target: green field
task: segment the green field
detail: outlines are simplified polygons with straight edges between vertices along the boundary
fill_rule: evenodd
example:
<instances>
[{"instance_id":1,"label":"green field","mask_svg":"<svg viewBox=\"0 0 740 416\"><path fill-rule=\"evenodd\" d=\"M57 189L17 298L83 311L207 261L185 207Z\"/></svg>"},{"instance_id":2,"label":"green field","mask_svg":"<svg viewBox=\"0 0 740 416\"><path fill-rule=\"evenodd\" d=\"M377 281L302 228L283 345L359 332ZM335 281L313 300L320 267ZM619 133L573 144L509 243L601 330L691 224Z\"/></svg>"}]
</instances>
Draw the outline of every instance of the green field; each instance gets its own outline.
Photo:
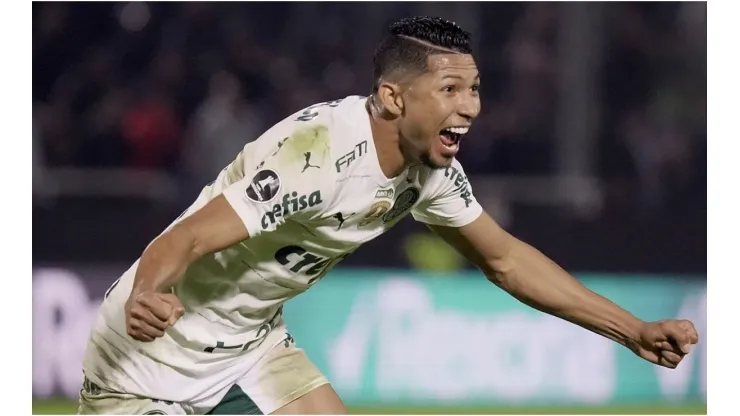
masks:
<instances>
[{"instance_id":1,"label":"green field","mask_svg":"<svg viewBox=\"0 0 740 416\"><path fill-rule=\"evenodd\" d=\"M568 406L546 407L501 407L479 408L451 407L416 407L412 408L386 407L357 407L351 409L351 413L356 414L644 414L653 414L690 415L707 414L707 406L703 403L689 404L655 404L623 405L604 407L586 407ZM76 414L76 404L68 400L33 400L33 414Z\"/></svg>"}]
</instances>

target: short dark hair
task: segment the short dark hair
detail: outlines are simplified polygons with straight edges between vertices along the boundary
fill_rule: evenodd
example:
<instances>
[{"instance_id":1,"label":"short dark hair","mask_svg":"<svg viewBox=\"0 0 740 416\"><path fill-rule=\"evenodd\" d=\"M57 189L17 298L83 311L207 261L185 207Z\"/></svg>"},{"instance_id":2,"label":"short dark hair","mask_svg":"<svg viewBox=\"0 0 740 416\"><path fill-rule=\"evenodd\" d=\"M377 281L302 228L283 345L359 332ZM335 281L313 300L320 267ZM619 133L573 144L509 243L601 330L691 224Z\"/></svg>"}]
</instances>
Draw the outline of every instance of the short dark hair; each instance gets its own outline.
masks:
<instances>
[{"instance_id":1,"label":"short dark hair","mask_svg":"<svg viewBox=\"0 0 740 416\"><path fill-rule=\"evenodd\" d=\"M412 17L402 19L391 24L386 34L375 51L373 58L374 66L374 80L373 92L377 91L381 79L392 77L397 74L411 70L421 73L427 70L427 59L430 55L446 53L453 53L472 54L472 48L470 39L471 35L454 23L437 17Z\"/></svg>"}]
</instances>

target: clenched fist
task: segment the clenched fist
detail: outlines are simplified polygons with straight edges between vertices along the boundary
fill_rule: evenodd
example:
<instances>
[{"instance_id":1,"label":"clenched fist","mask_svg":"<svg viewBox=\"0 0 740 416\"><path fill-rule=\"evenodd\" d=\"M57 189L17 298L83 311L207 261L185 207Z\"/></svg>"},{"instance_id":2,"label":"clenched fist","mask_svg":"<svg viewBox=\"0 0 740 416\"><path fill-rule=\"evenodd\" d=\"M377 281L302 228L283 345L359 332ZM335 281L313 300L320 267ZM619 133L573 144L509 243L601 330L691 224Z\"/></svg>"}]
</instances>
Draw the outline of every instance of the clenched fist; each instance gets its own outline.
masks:
<instances>
[{"instance_id":1,"label":"clenched fist","mask_svg":"<svg viewBox=\"0 0 740 416\"><path fill-rule=\"evenodd\" d=\"M665 320L656 322L646 323L641 329L639 335L638 344L632 349L636 354L642 358L655 364L669 368L676 368L686 354L690 352L692 345L697 344L699 340L698 334L693 324L687 320Z\"/></svg>"},{"instance_id":2,"label":"clenched fist","mask_svg":"<svg viewBox=\"0 0 740 416\"><path fill-rule=\"evenodd\" d=\"M164 331L169 327L173 326L178 319L183 315L184 311L183 305L175 295L170 293L160 293L151 291L147 291L136 294L132 293L125 305L126 326L128 335L137 340L145 342L150 342L164 335Z\"/></svg>"}]
</instances>

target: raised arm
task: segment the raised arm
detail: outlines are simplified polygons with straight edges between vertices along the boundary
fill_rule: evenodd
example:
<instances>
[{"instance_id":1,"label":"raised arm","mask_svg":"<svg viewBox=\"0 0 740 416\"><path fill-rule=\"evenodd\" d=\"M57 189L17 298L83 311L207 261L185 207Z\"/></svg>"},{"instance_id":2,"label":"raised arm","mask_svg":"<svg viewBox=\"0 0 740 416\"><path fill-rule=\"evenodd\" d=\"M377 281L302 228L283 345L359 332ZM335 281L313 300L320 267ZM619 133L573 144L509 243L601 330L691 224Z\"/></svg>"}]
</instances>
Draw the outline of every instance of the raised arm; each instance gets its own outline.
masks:
<instances>
[{"instance_id":1,"label":"raised arm","mask_svg":"<svg viewBox=\"0 0 740 416\"><path fill-rule=\"evenodd\" d=\"M136 273L133 286L125 307L127 330L128 335L139 341L148 342L162 336L167 328L175 324L184 312L184 308L177 297L167 289L178 282L189 265L204 255L221 250L248 238L249 234L242 220L223 195L219 195L193 214L183 219L153 241L143 252Z\"/></svg>"},{"instance_id":2,"label":"raised arm","mask_svg":"<svg viewBox=\"0 0 740 416\"><path fill-rule=\"evenodd\" d=\"M429 225L432 230L478 267L490 281L524 303L539 310L566 320L620 343L650 362L670 368L675 368L683 357L698 340L698 335L692 323L685 320L669 320L650 323L644 322L607 299L593 292L581 284L572 276L536 249L514 237L504 230L484 211L477 219L461 227L452 227Z\"/></svg>"},{"instance_id":3,"label":"raised arm","mask_svg":"<svg viewBox=\"0 0 740 416\"><path fill-rule=\"evenodd\" d=\"M202 256L224 249L248 238L249 234L242 220L223 195L219 195L199 210L176 224L156 239L144 250L137 270L133 288L134 293L146 291L161 291L177 283L189 265Z\"/></svg>"}]
</instances>

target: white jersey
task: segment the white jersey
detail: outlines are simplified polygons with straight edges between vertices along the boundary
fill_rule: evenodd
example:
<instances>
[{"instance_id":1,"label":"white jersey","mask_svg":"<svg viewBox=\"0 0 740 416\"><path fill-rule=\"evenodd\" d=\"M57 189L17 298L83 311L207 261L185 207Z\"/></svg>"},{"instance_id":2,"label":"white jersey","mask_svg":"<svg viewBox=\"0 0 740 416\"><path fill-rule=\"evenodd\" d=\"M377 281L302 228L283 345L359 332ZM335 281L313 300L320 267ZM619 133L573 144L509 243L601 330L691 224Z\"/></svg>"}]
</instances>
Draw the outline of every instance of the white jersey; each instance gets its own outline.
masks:
<instances>
[{"instance_id":1,"label":"white jersey","mask_svg":"<svg viewBox=\"0 0 740 416\"><path fill-rule=\"evenodd\" d=\"M93 329L84 364L85 373L93 382L115 390L150 397L189 403L212 403L216 395L248 370L261 344L275 344L283 339L273 329L282 328L281 307L285 301L305 291L315 284L334 266L364 243L384 233L410 212L416 220L429 224L458 227L474 221L483 211L472 194L470 185L458 161L448 168L434 170L420 165L408 168L396 178L386 178L380 169L365 105L366 97L352 97L314 105L280 122L243 150L200 195L182 217L189 215L222 193L244 223L250 238L224 250L201 258L188 268L174 291L185 306L185 314L163 337L150 343L138 342L126 335L123 306L129 296L138 262L129 269L107 295Z\"/></svg>"}]
</instances>

